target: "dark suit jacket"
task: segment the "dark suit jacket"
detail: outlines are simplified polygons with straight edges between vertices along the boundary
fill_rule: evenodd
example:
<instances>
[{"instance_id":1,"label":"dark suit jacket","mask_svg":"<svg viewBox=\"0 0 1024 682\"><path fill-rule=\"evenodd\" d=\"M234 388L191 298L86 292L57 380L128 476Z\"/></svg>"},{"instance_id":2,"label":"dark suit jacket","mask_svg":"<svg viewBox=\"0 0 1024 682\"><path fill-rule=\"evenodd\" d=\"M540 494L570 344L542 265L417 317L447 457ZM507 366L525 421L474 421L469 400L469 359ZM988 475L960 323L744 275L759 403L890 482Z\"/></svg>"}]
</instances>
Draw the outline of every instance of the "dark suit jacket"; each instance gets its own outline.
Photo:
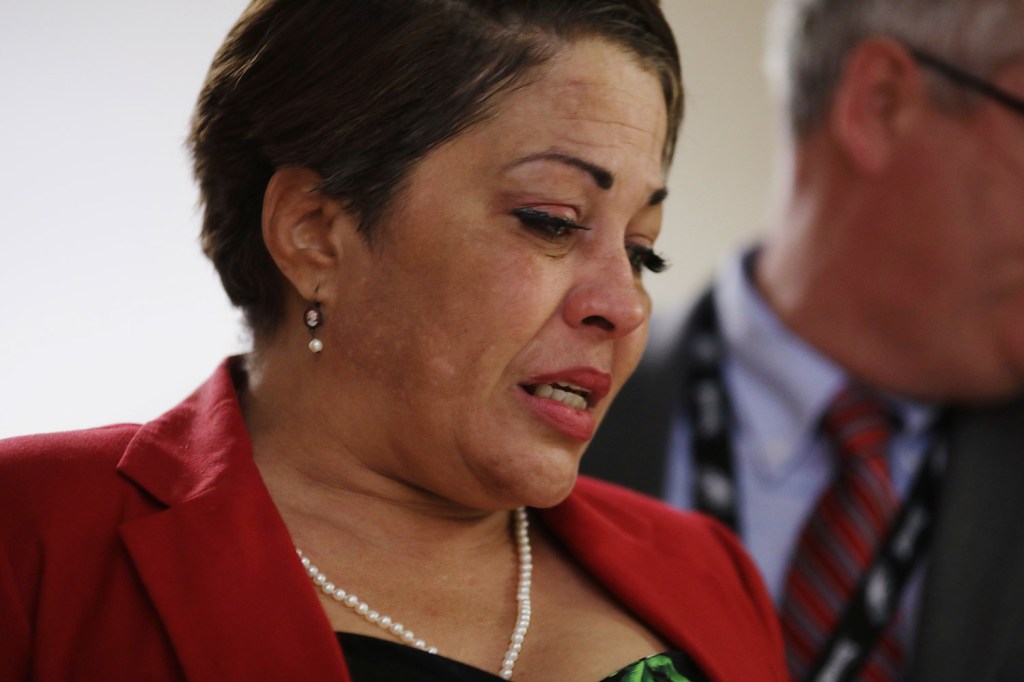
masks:
<instances>
[{"instance_id":1,"label":"dark suit jacket","mask_svg":"<svg viewBox=\"0 0 1024 682\"><path fill-rule=\"evenodd\" d=\"M11 439L0 445L0 679L69 680L349 680L343 654L256 467L229 369L226 364L198 391L172 411L146 425L121 425L88 431ZM692 656L716 680L785 680L780 638L771 605L754 567L726 530L697 516L680 514L649 498L595 480L583 480L563 504L534 514L574 558L643 622Z\"/></svg>"},{"instance_id":2,"label":"dark suit jacket","mask_svg":"<svg viewBox=\"0 0 1024 682\"><path fill-rule=\"evenodd\" d=\"M954 410L951 421L950 460L927 569L909 679L925 682L995 681L1024 680L1024 397L993 408ZM640 367L618 397L583 459L583 472L654 495L662 495L670 422L676 415L686 361L682 341L686 320L681 318L653 329L651 341Z\"/></svg>"}]
</instances>

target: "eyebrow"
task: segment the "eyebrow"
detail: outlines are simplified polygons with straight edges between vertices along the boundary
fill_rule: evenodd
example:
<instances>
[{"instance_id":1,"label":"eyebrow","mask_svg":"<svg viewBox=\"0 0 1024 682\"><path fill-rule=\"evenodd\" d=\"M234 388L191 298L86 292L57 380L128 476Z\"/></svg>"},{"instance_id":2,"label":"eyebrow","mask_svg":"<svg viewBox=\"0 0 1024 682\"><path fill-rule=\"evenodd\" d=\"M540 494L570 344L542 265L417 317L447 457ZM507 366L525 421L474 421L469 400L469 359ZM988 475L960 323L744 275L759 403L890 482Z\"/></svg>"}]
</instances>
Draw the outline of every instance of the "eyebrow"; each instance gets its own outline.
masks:
<instances>
[{"instance_id":1,"label":"eyebrow","mask_svg":"<svg viewBox=\"0 0 1024 682\"><path fill-rule=\"evenodd\" d=\"M615 175L609 170L578 157L559 152L543 152L524 157L510 164L507 169L538 161L554 161L583 171L590 175L597 187L603 190L611 189L615 181ZM648 205L654 206L663 202L668 194L668 189L663 187L654 191L648 201Z\"/></svg>"}]
</instances>

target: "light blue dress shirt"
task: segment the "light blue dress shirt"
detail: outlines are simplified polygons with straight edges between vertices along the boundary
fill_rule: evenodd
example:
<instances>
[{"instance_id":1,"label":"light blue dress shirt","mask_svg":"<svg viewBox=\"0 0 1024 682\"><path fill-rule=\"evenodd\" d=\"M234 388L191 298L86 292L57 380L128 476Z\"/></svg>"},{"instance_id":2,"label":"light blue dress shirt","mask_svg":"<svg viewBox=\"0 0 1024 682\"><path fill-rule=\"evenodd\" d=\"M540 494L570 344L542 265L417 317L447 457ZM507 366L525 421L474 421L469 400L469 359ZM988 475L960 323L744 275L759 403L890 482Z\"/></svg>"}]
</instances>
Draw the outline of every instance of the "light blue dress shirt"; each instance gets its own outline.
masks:
<instances>
[{"instance_id":1,"label":"light blue dress shirt","mask_svg":"<svg viewBox=\"0 0 1024 682\"><path fill-rule=\"evenodd\" d=\"M714 296L725 349L724 378L734 417L730 430L738 498L739 535L760 569L775 603L781 600L790 558L804 523L819 497L833 479L834 455L818 426L831 398L850 379L840 367L788 330L763 300L750 281L746 265L752 254L737 256L723 265L715 278ZM901 428L890 441L889 466L894 486L901 497L906 496L929 442L929 432L936 410L887 395L901 419ZM680 406L672 429L664 498L674 505L685 509L692 506L691 428ZM908 643L917 601L921 570L917 571L904 594L901 606L901 633Z\"/></svg>"}]
</instances>

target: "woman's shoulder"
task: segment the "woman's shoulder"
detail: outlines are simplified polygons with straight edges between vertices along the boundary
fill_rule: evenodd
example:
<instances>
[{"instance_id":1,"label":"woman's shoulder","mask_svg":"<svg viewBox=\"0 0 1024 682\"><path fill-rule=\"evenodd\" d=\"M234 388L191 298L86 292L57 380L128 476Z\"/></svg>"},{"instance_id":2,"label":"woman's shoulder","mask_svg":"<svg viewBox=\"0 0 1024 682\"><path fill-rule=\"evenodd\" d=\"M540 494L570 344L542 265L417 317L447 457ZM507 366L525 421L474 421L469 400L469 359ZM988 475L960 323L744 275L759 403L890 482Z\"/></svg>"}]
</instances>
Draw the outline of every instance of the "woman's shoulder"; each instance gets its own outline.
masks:
<instances>
[{"instance_id":1,"label":"woman's shoulder","mask_svg":"<svg viewBox=\"0 0 1024 682\"><path fill-rule=\"evenodd\" d=\"M0 470L7 474L60 464L68 466L83 465L93 465L108 461L112 458L119 459L125 448L140 428L139 424L115 424L106 426L80 430L29 435L0 439Z\"/></svg>"},{"instance_id":2,"label":"woman's shoulder","mask_svg":"<svg viewBox=\"0 0 1024 682\"><path fill-rule=\"evenodd\" d=\"M18 500L23 500L27 506L38 506L56 498L69 502L75 498L87 495L98 504L107 488L118 480L117 465L139 426L134 424L119 424L82 430L21 436L0 440L0 501L0 505L8 508Z\"/></svg>"}]
</instances>

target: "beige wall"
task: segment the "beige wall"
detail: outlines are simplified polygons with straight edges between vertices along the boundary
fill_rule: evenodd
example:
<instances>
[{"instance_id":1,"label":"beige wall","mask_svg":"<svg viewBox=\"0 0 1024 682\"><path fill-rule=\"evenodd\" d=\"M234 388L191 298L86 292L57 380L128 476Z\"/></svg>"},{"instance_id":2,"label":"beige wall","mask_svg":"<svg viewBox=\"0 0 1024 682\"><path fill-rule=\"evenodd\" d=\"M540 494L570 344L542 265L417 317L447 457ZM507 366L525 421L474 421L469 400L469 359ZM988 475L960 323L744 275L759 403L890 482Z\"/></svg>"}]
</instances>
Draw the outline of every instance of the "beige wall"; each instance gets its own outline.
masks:
<instances>
[{"instance_id":1,"label":"beige wall","mask_svg":"<svg viewBox=\"0 0 1024 682\"><path fill-rule=\"evenodd\" d=\"M709 276L716 264L735 246L749 241L759 229L768 199L774 120L761 68L765 15L770 0L662 0L681 49L687 110L681 138L669 184L670 192L659 249L667 254L673 265L666 273L646 277L657 311L686 301Z\"/></svg>"}]
</instances>

